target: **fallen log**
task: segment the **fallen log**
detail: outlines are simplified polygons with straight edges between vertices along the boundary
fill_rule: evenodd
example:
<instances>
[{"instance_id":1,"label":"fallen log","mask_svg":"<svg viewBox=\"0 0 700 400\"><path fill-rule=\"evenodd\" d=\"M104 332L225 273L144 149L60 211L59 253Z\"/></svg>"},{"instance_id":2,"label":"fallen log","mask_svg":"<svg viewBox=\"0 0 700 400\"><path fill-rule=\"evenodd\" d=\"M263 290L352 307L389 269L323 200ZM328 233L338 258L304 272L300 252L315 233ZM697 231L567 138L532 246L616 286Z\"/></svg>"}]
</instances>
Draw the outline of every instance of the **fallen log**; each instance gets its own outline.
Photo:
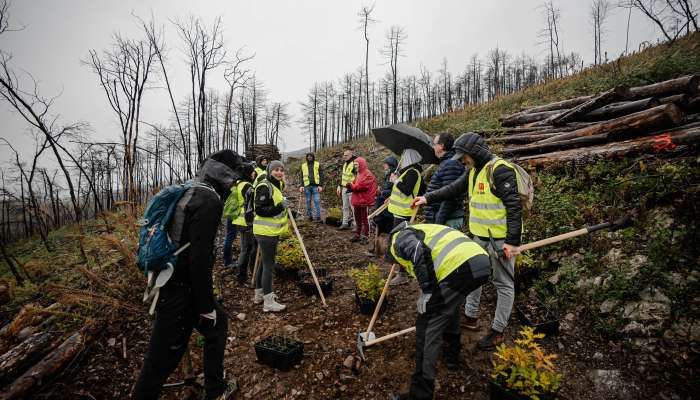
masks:
<instances>
[{"instance_id":1,"label":"fallen log","mask_svg":"<svg viewBox=\"0 0 700 400\"><path fill-rule=\"evenodd\" d=\"M531 113L522 112L506 116L500 119L501 125L505 127L514 127L519 125L523 125L544 120L561 113L561 110L554 110L550 111L546 111Z\"/></svg>"},{"instance_id":2,"label":"fallen log","mask_svg":"<svg viewBox=\"0 0 700 400\"><path fill-rule=\"evenodd\" d=\"M532 167L540 167L574 161L579 162L593 162L599 159L629 157L647 153L655 153L674 150L677 146L686 145L700 145L700 128L696 127L691 129L667 133L659 135L634 139L579 149L566 150L538 155L533 155L515 158L514 160L522 164L526 164Z\"/></svg>"},{"instance_id":3,"label":"fallen log","mask_svg":"<svg viewBox=\"0 0 700 400\"><path fill-rule=\"evenodd\" d=\"M92 341L99 330L96 325L89 325L79 331L74 333L63 342L52 352L47 355L18 378L0 394L0 400L6 400L22 398L26 397L31 391L35 390L45 383L64 368Z\"/></svg>"},{"instance_id":4,"label":"fallen log","mask_svg":"<svg viewBox=\"0 0 700 400\"><path fill-rule=\"evenodd\" d=\"M507 135L495 137L488 138L486 141L489 143L495 143L504 145L507 144L524 144L536 142L544 139L556 136L562 134L562 132L552 132L550 133L519 134L515 135Z\"/></svg>"},{"instance_id":5,"label":"fallen log","mask_svg":"<svg viewBox=\"0 0 700 400\"><path fill-rule=\"evenodd\" d=\"M548 119L551 125L560 126L577 119L581 116L608 104L629 97L629 88L622 86L617 86L569 110Z\"/></svg>"},{"instance_id":6,"label":"fallen log","mask_svg":"<svg viewBox=\"0 0 700 400\"><path fill-rule=\"evenodd\" d=\"M574 98L555 102L538 106L531 107L523 109L522 112L527 113L532 113L548 111L559 110L575 107L588 101L595 96L582 96Z\"/></svg>"},{"instance_id":7,"label":"fallen log","mask_svg":"<svg viewBox=\"0 0 700 400\"><path fill-rule=\"evenodd\" d=\"M54 341L54 335L48 332L39 332L30 336L21 343L0 356L0 385L4 385L9 383L16 377L51 351L56 343Z\"/></svg>"},{"instance_id":8,"label":"fallen log","mask_svg":"<svg viewBox=\"0 0 700 400\"><path fill-rule=\"evenodd\" d=\"M659 104L674 104L679 107L683 109L687 109L689 102L689 98L687 94L683 93L681 94L669 96L659 99Z\"/></svg>"},{"instance_id":9,"label":"fallen log","mask_svg":"<svg viewBox=\"0 0 700 400\"><path fill-rule=\"evenodd\" d=\"M602 134L608 134L612 140L617 135L641 133L679 125L683 115L678 107L672 104L667 104L655 107L651 109L642 111L586 127L567 133L539 141L540 144L572 139L584 136L590 136Z\"/></svg>"},{"instance_id":10,"label":"fallen log","mask_svg":"<svg viewBox=\"0 0 700 400\"><path fill-rule=\"evenodd\" d=\"M700 81L699 75L688 75L685 76L644 86L634 87L630 88L630 99L638 99L652 97L661 98L676 94L685 93L692 95L698 94L698 84Z\"/></svg>"},{"instance_id":11,"label":"fallen log","mask_svg":"<svg viewBox=\"0 0 700 400\"><path fill-rule=\"evenodd\" d=\"M634 101L626 101L609 104L579 117L578 119L582 121L600 121L607 120L630 114L652 108L663 103L653 97Z\"/></svg>"}]
</instances>

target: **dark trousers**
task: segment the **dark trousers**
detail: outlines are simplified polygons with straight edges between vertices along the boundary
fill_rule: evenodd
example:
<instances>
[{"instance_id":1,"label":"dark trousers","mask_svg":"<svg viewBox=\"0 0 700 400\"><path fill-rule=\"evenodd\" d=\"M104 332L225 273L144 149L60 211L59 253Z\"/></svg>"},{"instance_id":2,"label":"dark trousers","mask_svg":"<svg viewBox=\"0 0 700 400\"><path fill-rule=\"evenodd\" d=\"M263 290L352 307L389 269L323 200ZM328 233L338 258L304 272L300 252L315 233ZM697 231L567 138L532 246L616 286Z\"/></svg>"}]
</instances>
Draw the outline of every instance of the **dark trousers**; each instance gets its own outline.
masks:
<instances>
[{"instance_id":1,"label":"dark trousers","mask_svg":"<svg viewBox=\"0 0 700 400\"><path fill-rule=\"evenodd\" d=\"M156 317L144 363L134 389L133 398L138 400L157 399L160 395L162 388L168 377L177 367L187 348L193 328L197 329L204 338L203 358L206 399L212 399L222 394L226 388L223 363L228 327L228 319L223 309L217 303L216 308L217 317L215 325L207 324L199 324L199 316L194 312L192 292L190 288L168 283L162 288L156 309Z\"/></svg>"},{"instance_id":2,"label":"dark trousers","mask_svg":"<svg viewBox=\"0 0 700 400\"><path fill-rule=\"evenodd\" d=\"M247 282L248 278L248 270L252 271L254 267L257 247L255 238L251 227L244 227L238 226L241 238L241 252L237 262L238 274L237 278L239 282Z\"/></svg>"},{"instance_id":3,"label":"dark trousers","mask_svg":"<svg viewBox=\"0 0 700 400\"><path fill-rule=\"evenodd\" d=\"M270 236L256 235L255 237L261 250L261 264L258 269L255 279L255 289L263 289L263 294L266 295L272 292L273 273L276 263L277 244L279 240L279 236Z\"/></svg>"},{"instance_id":4,"label":"dark trousers","mask_svg":"<svg viewBox=\"0 0 700 400\"><path fill-rule=\"evenodd\" d=\"M234 241L235 241L238 229L237 230L238 226L232 223L231 219L227 219L226 226L226 233L223 248L223 261L225 266L229 266L233 263L232 254L232 246Z\"/></svg>"},{"instance_id":5,"label":"dark trousers","mask_svg":"<svg viewBox=\"0 0 700 400\"><path fill-rule=\"evenodd\" d=\"M410 399L433 399L436 370L436 365L442 344L443 338L447 341L448 347L446 356L457 359L461 350L459 318L459 309L465 295L488 280L488 275L482 276L478 279L473 279L469 267L469 263L465 263L443 280L435 289L427 305L426 313L417 315L416 324L416 353L415 357L416 365L411 380L411 385L409 395Z\"/></svg>"}]
</instances>

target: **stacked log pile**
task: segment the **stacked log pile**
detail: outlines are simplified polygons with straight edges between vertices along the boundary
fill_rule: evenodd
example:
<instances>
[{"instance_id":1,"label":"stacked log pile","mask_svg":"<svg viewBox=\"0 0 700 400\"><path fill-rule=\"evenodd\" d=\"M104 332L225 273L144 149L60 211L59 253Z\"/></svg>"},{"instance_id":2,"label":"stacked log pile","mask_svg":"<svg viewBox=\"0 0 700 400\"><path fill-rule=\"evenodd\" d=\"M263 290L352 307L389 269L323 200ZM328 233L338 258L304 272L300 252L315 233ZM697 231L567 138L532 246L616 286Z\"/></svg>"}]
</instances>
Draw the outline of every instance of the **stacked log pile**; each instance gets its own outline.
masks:
<instances>
[{"instance_id":1,"label":"stacked log pile","mask_svg":"<svg viewBox=\"0 0 700 400\"><path fill-rule=\"evenodd\" d=\"M629 156L639 154L675 150L680 146L691 146L700 144L700 77L695 74L639 87L619 86L597 95L578 97L544 105L528 108L514 114L502 117L500 121L505 130L501 135L489 137L488 142L502 146L501 152L504 156L532 166L540 166L571 161L580 161Z\"/></svg>"},{"instance_id":2,"label":"stacked log pile","mask_svg":"<svg viewBox=\"0 0 700 400\"><path fill-rule=\"evenodd\" d=\"M249 160L254 161L259 155L265 156L269 160L281 160L281 155L276 145L270 144L256 144L246 149L245 157Z\"/></svg>"}]
</instances>

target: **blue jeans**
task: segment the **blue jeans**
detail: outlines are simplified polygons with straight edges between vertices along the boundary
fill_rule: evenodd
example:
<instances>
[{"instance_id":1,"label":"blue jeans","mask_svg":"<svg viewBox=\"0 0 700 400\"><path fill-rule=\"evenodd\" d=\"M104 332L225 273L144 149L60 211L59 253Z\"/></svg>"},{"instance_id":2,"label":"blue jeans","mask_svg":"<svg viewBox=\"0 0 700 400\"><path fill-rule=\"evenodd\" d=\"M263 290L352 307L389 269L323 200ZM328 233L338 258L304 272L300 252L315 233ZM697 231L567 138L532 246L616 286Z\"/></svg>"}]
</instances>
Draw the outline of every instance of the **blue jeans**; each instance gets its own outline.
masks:
<instances>
[{"instance_id":1,"label":"blue jeans","mask_svg":"<svg viewBox=\"0 0 700 400\"><path fill-rule=\"evenodd\" d=\"M320 200L320 194L317 186L306 186L304 189L306 197L306 211L308 219L313 219L312 215L311 200L313 196L313 200L315 208L315 218L320 220L320 213L321 209Z\"/></svg>"},{"instance_id":2,"label":"blue jeans","mask_svg":"<svg viewBox=\"0 0 700 400\"><path fill-rule=\"evenodd\" d=\"M237 234L237 226L232 223L231 219L227 219L226 226L226 234L223 247L223 256L224 266L229 266L233 263L232 254L232 245L236 238Z\"/></svg>"}]
</instances>

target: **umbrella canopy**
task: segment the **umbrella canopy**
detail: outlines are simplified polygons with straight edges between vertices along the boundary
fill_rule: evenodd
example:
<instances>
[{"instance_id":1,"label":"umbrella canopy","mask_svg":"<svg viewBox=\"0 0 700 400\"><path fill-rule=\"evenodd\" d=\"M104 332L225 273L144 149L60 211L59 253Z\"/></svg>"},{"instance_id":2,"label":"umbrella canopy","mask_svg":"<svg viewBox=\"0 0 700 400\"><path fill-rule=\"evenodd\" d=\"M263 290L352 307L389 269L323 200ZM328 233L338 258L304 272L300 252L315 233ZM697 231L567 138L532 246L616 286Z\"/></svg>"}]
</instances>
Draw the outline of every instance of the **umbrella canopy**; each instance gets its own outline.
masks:
<instances>
[{"instance_id":1,"label":"umbrella canopy","mask_svg":"<svg viewBox=\"0 0 700 400\"><path fill-rule=\"evenodd\" d=\"M422 157L422 162L430 164L439 164L439 160L435 155L433 150L431 137L418 128L413 127L403 124L395 124L391 125L372 129L372 133L377 141L399 156L406 149L415 149Z\"/></svg>"}]
</instances>

